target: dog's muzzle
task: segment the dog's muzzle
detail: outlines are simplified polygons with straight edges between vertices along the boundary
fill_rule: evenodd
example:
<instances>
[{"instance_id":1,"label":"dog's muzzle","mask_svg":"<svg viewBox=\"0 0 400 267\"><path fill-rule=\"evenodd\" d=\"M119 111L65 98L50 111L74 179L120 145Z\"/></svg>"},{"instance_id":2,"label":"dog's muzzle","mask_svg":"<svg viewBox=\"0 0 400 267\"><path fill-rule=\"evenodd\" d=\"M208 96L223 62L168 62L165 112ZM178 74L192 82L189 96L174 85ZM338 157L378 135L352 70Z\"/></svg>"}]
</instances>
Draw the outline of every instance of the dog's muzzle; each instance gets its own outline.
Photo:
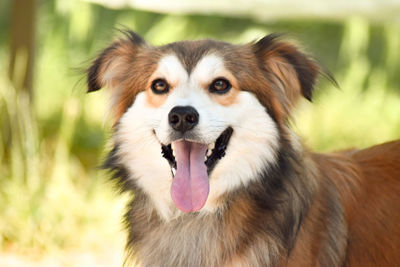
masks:
<instances>
[{"instance_id":1,"label":"dog's muzzle","mask_svg":"<svg viewBox=\"0 0 400 267\"><path fill-rule=\"evenodd\" d=\"M215 143L208 144L197 141L199 138L193 130L199 122L199 114L192 106L177 106L172 109L168 115L168 120L169 124L173 130L171 134L171 144L161 144L162 152L162 156L167 159L170 165L173 178L171 185L171 197L177 207L184 212L192 212L200 210L205 204L207 200L210 188L209 177L219 160L225 156L226 149L233 132L231 127L226 128L215 141Z\"/></svg>"}]
</instances>

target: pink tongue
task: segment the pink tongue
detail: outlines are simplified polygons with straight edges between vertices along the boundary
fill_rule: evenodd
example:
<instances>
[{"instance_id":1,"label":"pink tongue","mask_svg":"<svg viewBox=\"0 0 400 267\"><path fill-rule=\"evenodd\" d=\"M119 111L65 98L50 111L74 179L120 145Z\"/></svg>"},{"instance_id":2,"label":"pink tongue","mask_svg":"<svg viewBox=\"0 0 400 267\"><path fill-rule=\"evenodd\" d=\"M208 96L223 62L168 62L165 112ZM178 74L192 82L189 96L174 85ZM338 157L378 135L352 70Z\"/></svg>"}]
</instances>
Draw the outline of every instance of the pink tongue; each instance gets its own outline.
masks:
<instances>
[{"instance_id":1,"label":"pink tongue","mask_svg":"<svg viewBox=\"0 0 400 267\"><path fill-rule=\"evenodd\" d=\"M206 202L209 192L209 183L208 179L207 168L204 162L208 145L181 140L173 143L177 165L176 173L171 186L171 196L176 206L183 212L193 212L202 208Z\"/></svg>"}]
</instances>

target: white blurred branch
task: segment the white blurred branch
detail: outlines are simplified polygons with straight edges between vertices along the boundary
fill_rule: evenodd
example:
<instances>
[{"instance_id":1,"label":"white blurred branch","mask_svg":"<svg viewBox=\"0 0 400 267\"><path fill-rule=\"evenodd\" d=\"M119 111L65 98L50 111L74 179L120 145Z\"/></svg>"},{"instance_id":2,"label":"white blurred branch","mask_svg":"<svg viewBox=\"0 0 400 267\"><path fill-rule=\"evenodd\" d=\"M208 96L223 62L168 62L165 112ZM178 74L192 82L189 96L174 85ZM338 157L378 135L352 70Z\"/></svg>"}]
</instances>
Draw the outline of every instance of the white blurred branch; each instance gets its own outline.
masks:
<instances>
[{"instance_id":1,"label":"white blurred branch","mask_svg":"<svg viewBox=\"0 0 400 267\"><path fill-rule=\"evenodd\" d=\"M374 20L391 20L400 22L400 0L306 0L301 1L297 0L83 0L86 1L96 3L115 9L126 7L163 13L194 14L216 14L232 16L239 16L252 17L261 20L269 20L287 18L314 18L337 19L342 19L353 16L362 16Z\"/></svg>"}]
</instances>

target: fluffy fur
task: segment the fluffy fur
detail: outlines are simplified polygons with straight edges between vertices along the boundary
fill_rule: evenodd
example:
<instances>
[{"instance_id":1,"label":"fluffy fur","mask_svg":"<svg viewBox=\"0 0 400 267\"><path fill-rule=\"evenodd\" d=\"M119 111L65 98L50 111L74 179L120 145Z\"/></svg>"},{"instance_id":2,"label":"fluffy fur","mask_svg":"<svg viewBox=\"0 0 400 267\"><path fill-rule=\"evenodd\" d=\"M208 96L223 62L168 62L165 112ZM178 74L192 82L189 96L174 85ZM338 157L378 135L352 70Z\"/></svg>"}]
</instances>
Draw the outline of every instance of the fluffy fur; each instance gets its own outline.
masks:
<instances>
[{"instance_id":1,"label":"fluffy fur","mask_svg":"<svg viewBox=\"0 0 400 267\"><path fill-rule=\"evenodd\" d=\"M320 70L317 64L289 43L278 40L277 35L269 35L254 43L236 45L210 40L178 42L154 48L133 32L125 32L126 37L116 41L103 51L88 70L89 92L108 86L112 99L110 108L114 119L113 147L104 166L111 170L123 190L131 192L133 197L125 217L129 234L127 245L128 254L127 263L135 262L141 266L360 266L400 266L400 142L393 142L362 150L351 150L329 154L316 154L305 149L288 126L290 112L300 95L311 101L314 84ZM211 152L217 139L228 126L234 130L222 157L209 174L210 191L205 206L196 212L186 213L176 208L170 194L171 184L174 178L169 163L161 154L161 146L173 143L176 135L168 120L168 114L175 106L191 106L199 112L200 121L184 140L206 144ZM211 82L222 77L233 85L227 93L219 94L209 89ZM153 81L161 78L167 81L170 89L166 94L156 94L150 89Z\"/></svg>"}]
</instances>

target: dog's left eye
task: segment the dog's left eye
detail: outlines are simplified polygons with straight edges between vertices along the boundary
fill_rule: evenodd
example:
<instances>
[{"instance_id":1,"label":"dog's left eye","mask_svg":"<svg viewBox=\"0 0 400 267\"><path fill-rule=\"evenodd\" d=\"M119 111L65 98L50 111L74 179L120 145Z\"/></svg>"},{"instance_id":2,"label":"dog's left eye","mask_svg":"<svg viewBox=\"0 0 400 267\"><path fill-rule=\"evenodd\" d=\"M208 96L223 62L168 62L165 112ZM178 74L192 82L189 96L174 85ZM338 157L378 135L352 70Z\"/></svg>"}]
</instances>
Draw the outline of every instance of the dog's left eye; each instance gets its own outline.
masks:
<instances>
[{"instance_id":1,"label":"dog's left eye","mask_svg":"<svg viewBox=\"0 0 400 267\"><path fill-rule=\"evenodd\" d=\"M226 93L227 92L231 89L232 86L229 81L223 78L216 78L211 84L209 88L209 91L213 93L222 94Z\"/></svg>"},{"instance_id":2,"label":"dog's left eye","mask_svg":"<svg viewBox=\"0 0 400 267\"><path fill-rule=\"evenodd\" d=\"M151 87L152 91L156 94L163 94L168 92L169 90L169 84L163 79L157 79L152 82Z\"/></svg>"}]
</instances>

